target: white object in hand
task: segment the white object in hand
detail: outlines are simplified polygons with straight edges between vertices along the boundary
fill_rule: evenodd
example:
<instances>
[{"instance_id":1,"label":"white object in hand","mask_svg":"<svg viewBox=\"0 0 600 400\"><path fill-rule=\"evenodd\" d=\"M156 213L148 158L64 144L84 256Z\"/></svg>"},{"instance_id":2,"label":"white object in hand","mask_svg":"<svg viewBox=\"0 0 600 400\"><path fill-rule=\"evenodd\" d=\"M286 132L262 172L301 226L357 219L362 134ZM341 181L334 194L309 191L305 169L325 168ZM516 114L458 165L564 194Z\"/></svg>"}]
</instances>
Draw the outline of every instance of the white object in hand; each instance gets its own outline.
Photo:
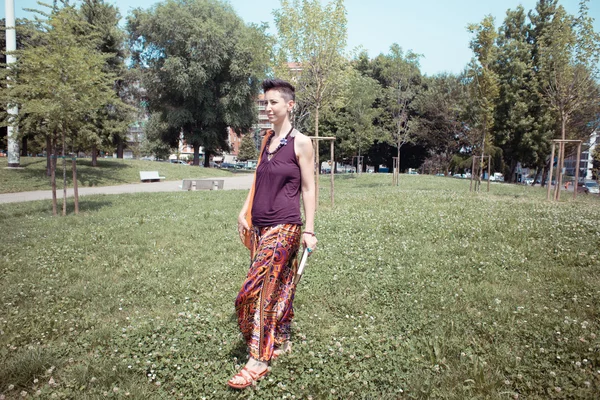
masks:
<instances>
[{"instance_id":1,"label":"white object in hand","mask_svg":"<svg viewBox=\"0 0 600 400\"><path fill-rule=\"evenodd\" d=\"M301 261L296 274L294 281L295 284L297 284L302 274L306 264L308 258L309 252L307 248L305 248L302 255Z\"/></svg>"}]
</instances>

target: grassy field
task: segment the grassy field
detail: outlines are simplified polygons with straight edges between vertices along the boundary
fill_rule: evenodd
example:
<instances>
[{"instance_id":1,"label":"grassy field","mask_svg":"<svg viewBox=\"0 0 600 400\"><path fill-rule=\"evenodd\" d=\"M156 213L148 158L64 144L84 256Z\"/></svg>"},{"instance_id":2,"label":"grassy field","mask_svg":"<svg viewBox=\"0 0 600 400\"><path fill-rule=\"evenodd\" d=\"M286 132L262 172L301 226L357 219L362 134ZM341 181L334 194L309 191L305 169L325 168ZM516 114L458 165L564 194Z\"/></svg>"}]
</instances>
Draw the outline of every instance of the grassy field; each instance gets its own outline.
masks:
<instances>
[{"instance_id":1,"label":"grassy field","mask_svg":"<svg viewBox=\"0 0 600 400\"><path fill-rule=\"evenodd\" d=\"M77 159L78 187L86 187L116 185L140 182L139 171L158 171L160 176L164 176L168 180L180 180L186 178L196 178L220 176L230 176L232 173L220 169L204 168L187 165L172 164L168 162L161 162L115 159L98 159L98 167L91 167L91 159ZM0 193L9 193L39 190L51 190L50 178L46 176L46 159L42 157L20 157L20 163L23 169L17 170L6 170L7 158L3 156L0 160ZM57 187L62 190L62 160L58 160L57 171ZM67 181L68 187L72 187L72 177L71 160L67 161Z\"/></svg>"},{"instance_id":2,"label":"grassy field","mask_svg":"<svg viewBox=\"0 0 600 400\"><path fill-rule=\"evenodd\" d=\"M600 197L582 196L576 201L546 202L543 189L509 185L492 185L492 193L469 193L467 181L439 177L402 175L400 187L391 187L391 175L340 176L336 181L336 207L321 206L317 219L319 250L311 259L295 297L294 352L275 361L270 375L255 388L239 393L224 384L246 360L232 305L249 263L247 252L236 237L236 216L246 193L242 191L190 192L85 197L79 216L50 217L50 202L11 204L0 207L4 228L0 234L0 284L3 290L0 323L0 397L12 400L24 395L46 398L94 399L115 398L404 399L597 399L600 392ZM328 197L327 188L322 189L323 205Z\"/></svg>"}]
</instances>

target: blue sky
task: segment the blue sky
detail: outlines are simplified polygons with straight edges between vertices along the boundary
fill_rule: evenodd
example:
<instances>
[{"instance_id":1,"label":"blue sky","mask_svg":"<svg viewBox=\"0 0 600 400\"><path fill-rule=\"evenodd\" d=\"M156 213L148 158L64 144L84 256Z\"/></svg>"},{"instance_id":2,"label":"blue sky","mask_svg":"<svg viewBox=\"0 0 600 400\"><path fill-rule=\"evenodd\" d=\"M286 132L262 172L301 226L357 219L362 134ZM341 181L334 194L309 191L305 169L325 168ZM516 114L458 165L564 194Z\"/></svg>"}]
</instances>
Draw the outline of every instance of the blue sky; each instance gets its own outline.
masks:
<instances>
[{"instance_id":1,"label":"blue sky","mask_svg":"<svg viewBox=\"0 0 600 400\"><path fill-rule=\"evenodd\" d=\"M536 0L350 0L346 0L348 24L348 51L361 46L373 57L381 53L387 53L392 43L397 43L405 50L410 49L417 53L422 54L421 67L422 72L430 75L446 71L454 73L460 72L473 56L468 46L471 37L466 28L467 24L480 22L485 15L490 14L495 17L497 27L502 23L507 9L514 9L520 4L527 10L535 8ZM247 22L267 22L271 28L271 33L275 33L272 15L272 11L280 6L280 0L228 0L239 16ZM157 2L145 0L108 1L118 6L124 18L132 8L146 8ZM28 16L22 8L36 8L36 0L15 0L16 18ZM589 4L589 15L595 18L595 31L600 33L600 0L592 0ZM561 4L572 14L577 14L579 0L559 0ZM0 15L4 18L4 7L0 11Z\"/></svg>"}]
</instances>

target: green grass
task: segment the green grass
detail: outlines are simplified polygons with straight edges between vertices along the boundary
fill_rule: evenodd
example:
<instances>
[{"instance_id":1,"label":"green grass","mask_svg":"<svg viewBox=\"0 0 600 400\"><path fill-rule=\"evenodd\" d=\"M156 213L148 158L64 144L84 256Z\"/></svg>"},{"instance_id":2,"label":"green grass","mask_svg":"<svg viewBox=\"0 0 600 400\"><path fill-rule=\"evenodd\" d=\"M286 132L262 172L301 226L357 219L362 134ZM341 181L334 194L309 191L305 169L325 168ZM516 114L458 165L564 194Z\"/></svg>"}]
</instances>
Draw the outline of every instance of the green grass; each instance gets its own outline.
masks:
<instances>
[{"instance_id":1,"label":"green grass","mask_svg":"<svg viewBox=\"0 0 600 400\"><path fill-rule=\"evenodd\" d=\"M327 207L328 191L324 182L317 219L319 250L312 256L295 298L294 352L274 362L271 374L255 388L238 394L224 384L246 360L232 305L249 263L247 252L236 236L236 218L246 191L187 192L85 197L79 216L52 218L49 201L4 205L0 212L5 227L0 234L0 283L3 292L0 319L0 392L8 399L18 398L22 391L45 398L158 398L469 399L595 399L600 391L600 218L598 197L582 196L576 201L546 202L543 189L509 185L492 185L491 193L469 193L467 181L428 176L402 177L400 187L392 187L390 174L337 177L335 208Z\"/></svg>"},{"instance_id":2,"label":"green grass","mask_svg":"<svg viewBox=\"0 0 600 400\"><path fill-rule=\"evenodd\" d=\"M98 159L98 167L91 167L91 159L77 159L77 178L79 187L86 187L116 185L140 182L139 171L158 171L160 176L164 176L168 180L180 180L186 178L196 178L222 176L230 176L231 172L210 168L201 168L196 166L173 164L166 162L158 162L134 160L110 159ZM50 179L46 175L46 159L42 157L20 157L20 163L23 168L18 170L7 169L7 157L0 158L0 193L9 193L51 189ZM57 171L57 187L62 189L62 160L58 160ZM72 176L71 159L67 163L67 186L72 188Z\"/></svg>"}]
</instances>

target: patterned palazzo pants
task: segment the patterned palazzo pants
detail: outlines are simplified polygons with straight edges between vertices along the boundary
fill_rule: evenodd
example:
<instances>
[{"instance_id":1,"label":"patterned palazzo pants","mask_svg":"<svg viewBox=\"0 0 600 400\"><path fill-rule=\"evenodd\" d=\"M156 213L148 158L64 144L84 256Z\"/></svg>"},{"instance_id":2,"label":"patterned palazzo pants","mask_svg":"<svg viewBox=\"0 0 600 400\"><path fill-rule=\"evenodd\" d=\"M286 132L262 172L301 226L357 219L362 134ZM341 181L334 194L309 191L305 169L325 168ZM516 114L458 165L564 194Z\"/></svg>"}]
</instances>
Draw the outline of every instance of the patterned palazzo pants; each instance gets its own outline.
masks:
<instances>
[{"instance_id":1,"label":"patterned palazzo pants","mask_svg":"<svg viewBox=\"0 0 600 400\"><path fill-rule=\"evenodd\" d=\"M249 348L251 357L261 361L269 361L273 354L273 350L284 342L290 339L290 325L294 314L292 305L295 289L293 282L298 266L297 259L297 254L300 242L301 225L284 224L271 227L254 229L253 242L252 261L249 271L235 302L235 306L240 330Z\"/></svg>"}]
</instances>

